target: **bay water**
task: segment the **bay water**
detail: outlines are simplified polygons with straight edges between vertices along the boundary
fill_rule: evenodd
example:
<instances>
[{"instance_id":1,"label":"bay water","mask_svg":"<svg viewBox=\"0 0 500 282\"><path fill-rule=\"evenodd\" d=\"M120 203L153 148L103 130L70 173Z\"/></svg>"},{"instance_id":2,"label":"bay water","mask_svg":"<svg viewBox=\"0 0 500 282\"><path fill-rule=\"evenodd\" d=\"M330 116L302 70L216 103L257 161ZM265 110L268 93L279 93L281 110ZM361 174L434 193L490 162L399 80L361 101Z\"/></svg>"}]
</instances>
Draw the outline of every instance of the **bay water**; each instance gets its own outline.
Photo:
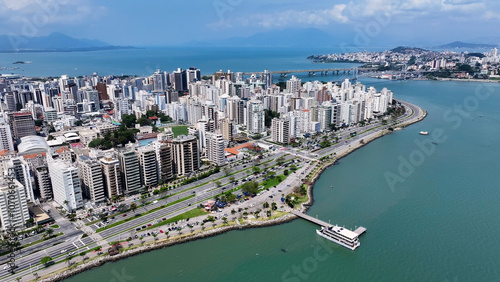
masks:
<instances>
[{"instance_id":1,"label":"bay water","mask_svg":"<svg viewBox=\"0 0 500 282\"><path fill-rule=\"evenodd\" d=\"M409 81L384 81L365 79L363 83L381 88L386 87L394 91L395 97L417 104L429 112L426 119L405 129L379 139L356 151L325 171L314 187L315 202L307 214L353 229L357 226L366 226L367 232L360 237L361 245L356 251L352 251L320 238L315 232L318 226L300 219L283 225L240 231L232 231L219 236L175 246L110 263L67 280L77 282L92 279L103 281L119 281L119 277L137 281L379 281L492 281L500 278L500 222L498 218L500 214L500 151L499 147L500 133L500 89L499 85L467 82ZM434 130L442 130L443 134L437 146L428 141ZM394 174L405 181L389 184L385 176ZM413 170L407 168L400 173L397 168L407 160ZM416 142L427 143L427 151L420 149ZM430 131L430 136L419 135L419 131Z\"/></svg>"},{"instance_id":2,"label":"bay water","mask_svg":"<svg viewBox=\"0 0 500 282\"><path fill-rule=\"evenodd\" d=\"M132 257L91 270L71 278L67 281L238 281L494 281L500 278L500 220L500 160L500 88L498 84L466 82L418 81L387 81L365 78L360 81L379 90L386 87L395 93L395 98L411 102L429 111L426 119L405 129L379 139L340 160L338 164L325 171L314 187L315 202L307 214L353 229L357 226L366 226L367 232L360 237L361 245L357 250L351 251L319 237L314 231L319 227L300 219L278 226L229 232L219 236L187 243ZM185 51L185 56L167 56L163 64L158 57L167 49L157 49L158 53L123 59L131 50L113 51L126 53L115 64L111 55L92 52L73 53L34 54L0 54L0 63L21 60L32 60L33 64L21 66L31 75L89 74L95 70L103 74L150 74L149 69L161 68L167 70L182 67L196 66L208 72L229 68L233 71L256 71L311 67L311 63L304 57L321 52L292 51L287 54L263 49L250 53L242 59L236 53L229 57L210 51ZM86 60L85 56L102 63L77 66L72 62ZM442 131L441 139L433 144L431 133L436 130ZM419 135L419 131L430 131L430 136ZM41 65L34 64L37 59L43 60Z\"/></svg>"}]
</instances>

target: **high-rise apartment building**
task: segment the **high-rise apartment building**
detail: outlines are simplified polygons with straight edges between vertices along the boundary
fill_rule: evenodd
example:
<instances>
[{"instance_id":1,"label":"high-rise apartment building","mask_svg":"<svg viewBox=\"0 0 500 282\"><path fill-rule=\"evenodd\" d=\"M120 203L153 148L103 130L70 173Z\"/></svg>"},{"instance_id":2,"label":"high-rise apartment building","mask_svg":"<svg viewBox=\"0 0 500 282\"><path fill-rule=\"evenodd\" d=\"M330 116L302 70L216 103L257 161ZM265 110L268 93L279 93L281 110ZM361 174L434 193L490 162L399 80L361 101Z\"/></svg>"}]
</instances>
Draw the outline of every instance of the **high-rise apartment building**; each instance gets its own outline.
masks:
<instances>
[{"instance_id":1,"label":"high-rise apartment building","mask_svg":"<svg viewBox=\"0 0 500 282\"><path fill-rule=\"evenodd\" d=\"M10 126L8 124L2 123L4 124L0 124L0 150L5 150L14 151L14 145Z\"/></svg>"},{"instance_id":2,"label":"high-rise apartment building","mask_svg":"<svg viewBox=\"0 0 500 282\"><path fill-rule=\"evenodd\" d=\"M27 112L16 112L10 115L9 113L9 118L12 131L13 135L16 140L26 136L36 135L35 124L31 113Z\"/></svg>"},{"instance_id":3,"label":"high-rise apartment building","mask_svg":"<svg viewBox=\"0 0 500 282\"><path fill-rule=\"evenodd\" d=\"M172 152L173 168L174 174L181 175L185 175L194 172L198 170L200 165L198 142L196 137L189 135L190 136L181 135L171 140L167 141L167 144L172 148Z\"/></svg>"},{"instance_id":4,"label":"high-rise apartment building","mask_svg":"<svg viewBox=\"0 0 500 282\"><path fill-rule=\"evenodd\" d=\"M103 174L104 188L107 198L111 199L115 197L119 196L123 194L122 189L122 185L120 168L120 164L119 160L114 158L110 156L105 156L99 160Z\"/></svg>"},{"instance_id":5,"label":"high-rise apartment building","mask_svg":"<svg viewBox=\"0 0 500 282\"><path fill-rule=\"evenodd\" d=\"M225 164L225 141L222 135L214 133L206 132L207 155L209 161L214 164L221 166Z\"/></svg>"},{"instance_id":6,"label":"high-rise apartment building","mask_svg":"<svg viewBox=\"0 0 500 282\"><path fill-rule=\"evenodd\" d=\"M83 207L83 199L81 187L78 172L78 168L69 163L62 160L49 160L48 164L50 176L52 183L54 197L54 201L69 211L73 211Z\"/></svg>"},{"instance_id":7,"label":"high-rise apartment building","mask_svg":"<svg viewBox=\"0 0 500 282\"><path fill-rule=\"evenodd\" d=\"M173 178L172 157L172 147L168 146L165 142L159 142L156 146L157 157L158 163L159 179L163 181L163 182L167 182ZM169 140L173 139L173 135L172 138L165 140Z\"/></svg>"},{"instance_id":8,"label":"high-rise apartment building","mask_svg":"<svg viewBox=\"0 0 500 282\"><path fill-rule=\"evenodd\" d=\"M106 201L102 169L100 164L98 161L87 156L80 156L78 164L79 170L82 190L85 197L96 203Z\"/></svg>"},{"instance_id":9,"label":"high-rise apartment building","mask_svg":"<svg viewBox=\"0 0 500 282\"><path fill-rule=\"evenodd\" d=\"M288 144L290 141L290 121L286 119L281 119L275 118L272 120L271 129L271 135L272 141L277 143Z\"/></svg>"},{"instance_id":10,"label":"high-rise apartment building","mask_svg":"<svg viewBox=\"0 0 500 282\"><path fill-rule=\"evenodd\" d=\"M141 170L139 160L136 153L134 149L129 147L125 147L122 151L119 152L120 168L121 169L122 185L124 185L124 190L126 195L130 195L139 193L142 187L141 182Z\"/></svg>"},{"instance_id":11,"label":"high-rise apartment building","mask_svg":"<svg viewBox=\"0 0 500 282\"><path fill-rule=\"evenodd\" d=\"M262 101L258 100L249 100L247 106L247 118L248 116L247 125L247 129L249 133L256 134L260 134L265 131L265 114Z\"/></svg>"},{"instance_id":12,"label":"high-rise apartment building","mask_svg":"<svg viewBox=\"0 0 500 282\"><path fill-rule=\"evenodd\" d=\"M152 145L145 146L139 147L135 150L139 160L141 174L142 186L147 187L145 188L150 188L158 184L158 162L156 156L156 151Z\"/></svg>"},{"instance_id":13,"label":"high-rise apartment building","mask_svg":"<svg viewBox=\"0 0 500 282\"><path fill-rule=\"evenodd\" d=\"M4 230L10 226L18 228L24 228L27 222L30 218L25 195L24 188L21 183L14 178L10 179L4 177L0 177L0 215L1 229Z\"/></svg>"}]
</instances>

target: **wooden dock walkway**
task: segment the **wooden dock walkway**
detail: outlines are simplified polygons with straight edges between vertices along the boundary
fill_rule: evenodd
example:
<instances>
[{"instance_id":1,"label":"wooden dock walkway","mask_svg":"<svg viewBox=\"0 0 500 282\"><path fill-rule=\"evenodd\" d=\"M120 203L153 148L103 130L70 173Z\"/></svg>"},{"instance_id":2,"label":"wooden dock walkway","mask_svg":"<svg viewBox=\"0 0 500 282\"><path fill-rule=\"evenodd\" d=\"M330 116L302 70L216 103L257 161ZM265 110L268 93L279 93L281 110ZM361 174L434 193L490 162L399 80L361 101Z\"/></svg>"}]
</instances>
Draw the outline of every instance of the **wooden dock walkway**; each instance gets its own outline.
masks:
<instances>
[{"instance_id":1,"label":"wooden dock walkway","mask_svg":"<svg viewBox=\"0 0 500 282\"><path fill-rule=\"evenodd\" d=\"M301 218L316 224L320 226L329 227L333 226L332 224L325 222L316 218L310 216L298 211L294 210L292 210L291 213ZM364 234L362 233L366 232L366 228L359 226L355 231L351 231L359 235Z\"/></svg>"},{"instance_id":2,"label":"wooden dock walkway","mask_svg":"<svg viewBox=\"0 0 500 282\"><path fill-rule=\"evenodd\" d=\"M332 225L323 221L305 214L297 211L296 210L292 210L291 213L297 216L306 220L314 223L318 225L327 227L332 226Z\"/></svg>"}]
</instances>

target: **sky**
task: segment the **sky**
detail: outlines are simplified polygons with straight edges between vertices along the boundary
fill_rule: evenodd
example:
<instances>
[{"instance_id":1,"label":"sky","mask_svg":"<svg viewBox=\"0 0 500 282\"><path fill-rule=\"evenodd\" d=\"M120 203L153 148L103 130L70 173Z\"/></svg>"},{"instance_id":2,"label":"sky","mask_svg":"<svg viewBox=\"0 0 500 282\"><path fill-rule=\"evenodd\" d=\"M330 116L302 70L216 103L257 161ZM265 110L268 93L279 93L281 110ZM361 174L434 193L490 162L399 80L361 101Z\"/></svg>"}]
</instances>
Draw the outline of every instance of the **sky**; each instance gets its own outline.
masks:
<instances>
[{"instance_id":1,"label":"sky","mask_svg":"<svg viewBox=\"0 0 500 282\"><path fill-rule=\"evenodd\" d=\"M337 37L345 43L362 45L391 44L436 45L459 41L496 44L500 43L500 34L498 30L500 19L500 0L354 0L320 1L286 0L192 0L188 1L154 0L0 0L0 34L20 35L25 37L47 35L53 32L60 32L76 38L98 39L114 45L157 46L173 45L196 41L215 41L227 38L250 36L257 33L276 32L306 28L316 28Z\"/></svg>"}]
</instances>

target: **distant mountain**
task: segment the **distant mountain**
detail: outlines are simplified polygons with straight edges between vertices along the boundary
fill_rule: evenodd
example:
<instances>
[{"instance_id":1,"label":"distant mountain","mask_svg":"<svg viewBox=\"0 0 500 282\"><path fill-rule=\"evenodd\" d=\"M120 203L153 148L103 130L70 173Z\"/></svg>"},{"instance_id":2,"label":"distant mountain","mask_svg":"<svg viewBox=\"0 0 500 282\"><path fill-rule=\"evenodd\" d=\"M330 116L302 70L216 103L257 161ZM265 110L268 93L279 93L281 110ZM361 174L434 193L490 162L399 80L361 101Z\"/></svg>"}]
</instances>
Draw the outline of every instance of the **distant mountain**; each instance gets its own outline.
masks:
<instances>
[{"instance_id":1,"label":"distant mountain","mask_svg":"<svg viewBox=\"0 0 500 282\"><path fill-rule=\"evenodd\" d=\"M425 52L429 51L421 48L411 47L409 47L400 46L390 50L391 52L396 53L402 53L404 54L416 52Z\"/></svg>"},{"instance_id":2,"label":"distant mountain","mask_svg":"<svg viewBox=\"0 0 500 282\"><path fill-rule=\"evenodd\" d=\"M59 33L53 33L47 36L33 37L25 38L27 37L17 37L4 35L0 35L0 52L45 52L49 51L54 52L84 51L116 49L129 48L134 48L129 46L114 46L98 40L78 39Z\"/></svg>"},{"instance_id":3,"label":"distant mountain","mask_svg":"<svg viewBox=\"0 0 500 282\"><path fill-rule=\"evenodd\" d=\"M348 33L343 34L341 33L331 34L316 28L307 28L303 29L288 29L258 33L251 36L245 37L235 37L227 39L208 41L191 41L182 45L197 46L202 45L206 46L251 47L309 47L313 46L318 47L322 47L339 46L339 37L348 38Z\"/></svg>"},{"instance_id":4,"label":"distant mountain","mask_svg":"<svg viewBox=\"0 0 500 282\"><path fill-rule=\"evenodd\" d=\"M493 48L497 47L497 45L489 44L485 44L467 43L459 41L454 42L443 45L435 47L441 49L486 49Z\"/></svg>"}]
</instances>

